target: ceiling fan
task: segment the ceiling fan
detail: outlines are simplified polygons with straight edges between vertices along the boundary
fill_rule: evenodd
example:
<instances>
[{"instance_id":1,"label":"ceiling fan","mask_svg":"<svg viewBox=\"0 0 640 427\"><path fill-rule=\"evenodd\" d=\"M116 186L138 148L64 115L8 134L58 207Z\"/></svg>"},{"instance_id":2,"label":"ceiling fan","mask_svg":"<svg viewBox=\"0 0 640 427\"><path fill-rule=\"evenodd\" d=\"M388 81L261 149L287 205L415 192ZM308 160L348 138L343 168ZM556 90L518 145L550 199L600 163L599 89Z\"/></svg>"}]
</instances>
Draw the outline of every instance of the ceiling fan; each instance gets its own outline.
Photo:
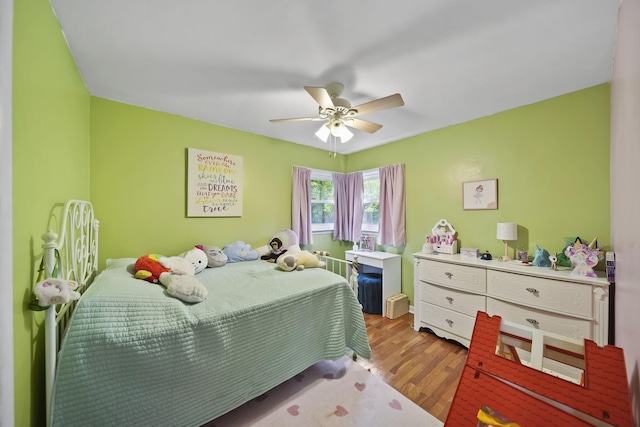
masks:
<instances>
[{"instance_id":1,"label":"ceiling fan","mask_svg":"<svg viewBox=\"0 0 640 427\"><path fill-rule=\"evenodd\" d=\"M321 126L315 135L322 140L326 142L330 135L340 138L340 142L345 142L352 138L353 134L346 127L350 127L370 133L378 132L382 125L357 118L360 116L387 109L403 106L404 102L400 94L395 94L352 107L348 100L340 97L345 87L339 83L331 83L324 87L303 86L319 105L319 115L315 117L309 117L278 119L273 119L269 122L318 121L328 121Z\"/></svg>"}]
</instances>

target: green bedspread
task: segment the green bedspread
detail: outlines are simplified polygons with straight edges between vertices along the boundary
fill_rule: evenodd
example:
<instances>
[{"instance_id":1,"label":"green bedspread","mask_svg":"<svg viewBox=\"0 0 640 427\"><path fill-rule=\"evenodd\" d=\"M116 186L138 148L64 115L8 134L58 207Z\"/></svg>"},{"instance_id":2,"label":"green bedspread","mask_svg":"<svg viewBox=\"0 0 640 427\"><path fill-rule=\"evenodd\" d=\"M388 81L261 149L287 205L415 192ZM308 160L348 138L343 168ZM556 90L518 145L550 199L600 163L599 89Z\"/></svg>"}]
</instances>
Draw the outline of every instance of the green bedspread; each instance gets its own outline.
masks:
<instances>
[{"instance_id":1,"label":"green bedspread","mask_svg":"<svg viewBox=\"0 0 640 427\"><path fill-rule=\"evenodd\" d=\"M58 426L199 426L265 392L320 360L341 358L349 348L366 359L371 355L361 309L347 282L339 276L319 268L285 273L266 261L231 263L219 268L208 269L196 275L210 291L207 300L194 306L165 295L164 287L133 278L126 267L136 261L132 259L113 260L80 300L60 352L52 402L52 423Z\"/></svg>"}]
</instances>

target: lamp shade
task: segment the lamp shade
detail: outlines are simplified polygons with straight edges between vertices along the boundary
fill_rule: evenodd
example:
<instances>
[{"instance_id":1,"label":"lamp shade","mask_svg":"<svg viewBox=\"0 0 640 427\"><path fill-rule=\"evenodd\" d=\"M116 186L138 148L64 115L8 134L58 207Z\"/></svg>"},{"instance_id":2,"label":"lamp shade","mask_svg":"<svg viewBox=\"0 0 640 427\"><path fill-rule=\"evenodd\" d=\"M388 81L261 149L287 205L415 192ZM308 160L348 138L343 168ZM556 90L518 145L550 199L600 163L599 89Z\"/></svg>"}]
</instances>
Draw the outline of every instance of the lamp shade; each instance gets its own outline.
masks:
<instances>
[{"instance_id":1,"label":"lamp shade","mask_svg":"<svg viewBox=\"0 0 640 427\"><path fill-rule=\"evenodd\" d=\"M349 131L345 126L341 133L340 137L341 139L341 143L344 143L348 141L353 137L353 133Z\"/></svg>"},{"instance_id":2,"label":"lamp shade","mask_svg":"<svg viewBox=\"0 0 640 427\"><path fill-rule=\"evenodd\" d=\"M322 140L323 142L327 142L328 138L331 133L330 129L326 126L328 125L323 124L318 130L315 134L315 136Z\"/></svg>"},{"instance_id":3,"label":"lamp shade","mask_svg":"<svg viewBox=\"0 0 640 427\"><path fill-rule=\"evenodd\" d=\"M497 225L497 239L506 241L517 240L517 223L513 222L498 222Z\"/></svg>"}]
</instances>

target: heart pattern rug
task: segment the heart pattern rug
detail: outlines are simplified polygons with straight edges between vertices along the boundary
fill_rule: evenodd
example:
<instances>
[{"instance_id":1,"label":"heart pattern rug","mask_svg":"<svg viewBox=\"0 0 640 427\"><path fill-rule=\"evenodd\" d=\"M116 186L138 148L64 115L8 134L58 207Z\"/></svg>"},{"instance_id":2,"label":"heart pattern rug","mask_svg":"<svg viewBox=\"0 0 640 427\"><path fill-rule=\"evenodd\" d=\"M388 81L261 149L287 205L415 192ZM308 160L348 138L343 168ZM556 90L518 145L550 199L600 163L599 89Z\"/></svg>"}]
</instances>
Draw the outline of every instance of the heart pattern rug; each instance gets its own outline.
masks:
<instances>
[{"instance_id":1,"label":"heart pattern rug","mask_svg":"<svg viewBox=\"0 0 640 427\"><path fill-rule=\"evenodd\" d=\"M387 384L380 378L372 374L347 357L334 361L321 361L261 396L246 403L242 406L208 423L205 427L231 427L250 426L254 427L287 426L352 426L373 427L414 425L424 427L440 427L444 424Z\"/></svg>"}]
</instances>

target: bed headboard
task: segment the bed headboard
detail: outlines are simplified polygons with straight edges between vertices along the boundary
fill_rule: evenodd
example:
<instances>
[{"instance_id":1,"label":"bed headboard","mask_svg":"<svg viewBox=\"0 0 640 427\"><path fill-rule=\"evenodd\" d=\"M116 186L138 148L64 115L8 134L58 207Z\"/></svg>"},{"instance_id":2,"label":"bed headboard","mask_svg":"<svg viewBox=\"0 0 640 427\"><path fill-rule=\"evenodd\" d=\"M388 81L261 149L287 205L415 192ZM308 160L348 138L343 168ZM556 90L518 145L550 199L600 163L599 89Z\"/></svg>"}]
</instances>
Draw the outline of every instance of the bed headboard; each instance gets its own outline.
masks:
<instances>
[{"instance_id":1,"label":"bed headboard","mask_svg":"<svg viewBox=\"0 0 640 427\"><path fill-rule=\"evenodd\" d=\"M65 203L62 213L59 234L49 230L42 235L44 252L43 256L44 278L59 278L76 281L78 285L76 291L83 294L93 281L98 269L98 234L99 222L95 217L92 204L86 201L76 200L70 200ZM66 304L52 305L46 310L45 321L45 353L46 405L47 425L49 425L51 395L55 373L57 356L61 342L77 301L72 301Z\"/></svg>"}]
</instances>

